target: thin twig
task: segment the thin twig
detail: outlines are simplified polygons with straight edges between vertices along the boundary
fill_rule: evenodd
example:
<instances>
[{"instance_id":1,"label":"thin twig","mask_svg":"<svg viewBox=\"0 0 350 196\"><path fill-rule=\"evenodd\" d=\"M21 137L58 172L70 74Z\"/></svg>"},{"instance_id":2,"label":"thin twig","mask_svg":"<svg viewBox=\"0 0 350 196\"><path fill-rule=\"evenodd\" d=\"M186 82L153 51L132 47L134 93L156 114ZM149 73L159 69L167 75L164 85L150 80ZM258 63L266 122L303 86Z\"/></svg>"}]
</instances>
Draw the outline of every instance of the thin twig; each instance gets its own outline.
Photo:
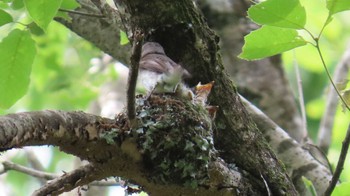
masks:
<instances>
[{"instance_id":1,"label":"thin twig","mask_svg":"<svg viewBox=\"0 0 350 196\"><path fill-rule=\"evenodd\" d=\"M130 123L132 128L133 128L134 122L136 117L135 104L135 95L137 80L139 67L139 63L141 55L141 49L143 36L141 32L139 31L135 31L134 34L134 39L133 43L132 54L130 59L131 61L131 65L129 71L128 83L127 92L127 111L129 122Z\"/></svg>"},{"instance_id":2,"label":"thin twig","mask_svg":"<svg viewBox=\"0 0 350 196\"><path fill-rule=\"evenodd\" d=\"M30 164L33 168L35 170L40 171L44 171L44 168L41 163L38 159L34 152L33 153L32 149L25 149L25 153L27 157L27 159ZM41 184L45 184L46 182L46 180L41 178L39 178L39 180Z\"/></svg>"},{"instance_id":3,"label":"thin twig","mask_svg":"<svg viewBox=\"0 0 350 196\"><path fill-rule=\"evenodd\" d=\"M26 167L19 165L9 161L5 161L1 163L4 167L4 172L8 171L9 170L13 170L30 175L31 176L36 177L41 179L50 180L55 178L59 176L58 175L45 172L36 170Z\"/></svg>"},{"instance_id":4,"label":"thin twig","mask_svg":"<svg viewBox=\"0 0 350 196\"><path fill-rule=\"evenodd\" d=\"M306 118L305 105L303 92L302 81L298 64L296 60L295 50L293 51L294 59L293 64L294 64L296 75L297 82L298 94L300 107L302 118L302 126L303 138L305 138L308 136L307 129L307 122Z\"/></svg>"},{"instance_id":5,"label":"thin twig","mask_svg":"<svg viewBox=\"0 0 350 196\"><path fill-rule=\"evenodd\" d=\"M28 161L35 170L42 171L44 170L44 168L40 161L38 159L38 157L37 157L32 149L27 149L29 148L25 149L25 153L27 157L27 159Z\"/></svg>"},{"instance_id":6,"label":"thin twig","mask_svg":"<svg viewBox=\"0 0 350 196\"><path fill-rule=\"evenodd\" d=\"M32 195L35 196L58 195L64 192L66 192L70 191L79 186L81 186L89 183L101 176L102 172L100 168L93 164L88 164L76 169L59 177L54 179L35 191L34 191Z\"/></svg>"},{"instance_id":7,"label":"thin twig","mask_svg":"<svg viewBox=\"0 0 350 196\"><path fill-rule=\"evenodd\" d=\"M41 179L48 180L52 180L56 178L60 177L60 175L41 171L30 168L23 166L17 164L9 161L2 162L4 169L0 174L6 173L7 171L12 170L16 171ZM91 186L121 186L121 183L118 182L114 180L107 180L103 181L95 181L89 184Z\"/></svg>"},{"instance_id":8,"label":"thin twig","mask_svg":"<svg viewBox=\"0 0 350 196\"><path fill-rule=\"evenodd\" d=\"M61 8L57 11L65 12L73 14L83 15L86 16L100 18L105 18L105 17L104 15L96 14L82 12L73 10L69 10Z\"/></svg>"},{"instance_id":9,"label":"thin twig","mask_svg":"<svg viewBox=\"0 0 350 196\"><path fill-rule=\"evenodd\" d=\"M348 128L345 139L344 139L342 147L340 156L338 161L337 166L329 186L325 192L324 196L330 196L334 189L339 179L341 173L343 169L344 164L348 150L350 141L350 126L349 124ZM326 72L327 76L331 83L335 91L344 105L347 109L349 111L350 111L350 107L344 99L342 95L341 95L334 82L326 65L320 48L319 39L328 23L329 20L331 16L331 14L329 14L317 38L314 38L314 39L316 43L316 48L321 59L322 63L323 66Z\"/></svg>"},{"instance_id":10,"label":"thin twig","mask_svg":"<svg viewBox=\"0 0 350 196\"><path fill-rule=\"evenodd\" d=\"M330 196L333 191L335 187L338 182L339 178L344 166L344 164L348 150L350 142L350 124L349 124L345 138L343 142L342 143L342 147L338 162L333 176L328 188L327 189L325 192L324 196Z\"/></svg>"}]
</instances>

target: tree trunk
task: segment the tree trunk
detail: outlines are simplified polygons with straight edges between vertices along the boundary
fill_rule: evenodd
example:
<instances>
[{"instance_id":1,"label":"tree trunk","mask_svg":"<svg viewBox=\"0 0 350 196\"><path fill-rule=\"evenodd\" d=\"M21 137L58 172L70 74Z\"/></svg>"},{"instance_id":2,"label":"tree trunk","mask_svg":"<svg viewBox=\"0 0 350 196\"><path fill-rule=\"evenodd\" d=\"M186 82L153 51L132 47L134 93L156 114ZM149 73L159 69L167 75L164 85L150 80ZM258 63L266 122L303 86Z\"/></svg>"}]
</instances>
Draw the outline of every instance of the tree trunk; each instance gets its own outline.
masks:
<instances>
[{"instance_id":1,"label":"tree trunk","mask_svg":"<svg viewBox=\"0 0 350 196\"><path fill-rule=\"evenodd\" d=\"M224 70L219 53L218 43L219 39L211 29L207 25L198 8L194 6L193 2L185 0L175 2L166 0L146 2L136 0L132 1L115 1L119 10L126 10L123 16L128 23L126 31L131 35L134 29L140 29L144 32L147 41L155 41L161 44L165 49L168 56L177 62L181 62L186 69L190 71L193 76L188 84L194 84L200 82L204 83L212 81L215 81L214 89L209 100L212 105L218 105L220 109L215 124L216 126L214 144L221 153L220 155L228 164L236 164L238 167L247 171L258 180L265 179L273 194L279 195L282 194L295 195L296 191L285 171L253 122L247 114L236 92L236 89Z\"/></svg>"},{"instance_id":2,"label":"tree trunk","mask_svg":"<svg viewBox=\"0 0 350 196\"><path fill-rule=\"evenodd\" d=\"M129 46L119 46L119 29L125 31L131 37L136 30L143 32L145 41L153 41L161 44L170 58L188 70L192 76L187 82L191 87L198 83L215 82L209 101L211 105L220 106L214 122L206 118L206 111L195 106L189 106L188 101L166 96L151 96L147 101L141 98L141 102L172 115L174 120L185 119L177 128L186 127L182 135L176 135L178 129L165 124L164 118L156 118L151 132L148 125L141 126L143 134L138 134L139 129L130 131L125 114L121 114L114 120L102 118L81 113L70 113L46 111L42 113L29 113L0 117L0 134L9 133L0 138L1 150L8 148L46 144L60 146L62 150L90 161L89 165L62 177L54 182L55 187L49 184L36 193L40 195L60 193L80 185L109 176L119 176L127 178L143 187L152 195L236 195L266 195L270 192L274 195L298 195L284 167L270 148L261 132L271 138L274 132L266 129L281 130L275 124L248 113L239 96L235 86L226 73L222 61L218 44L219 38L208 26L198 7L190 0L173 1L169 0L146 1L138 0L115 0L118 9L116 11L103 1L97 0L79 0L82 7L77 9L83 12L103 15L99 18L72 15L72 21L55 19L125 64L129 62ZM197 173L181 175L178 161L175 169L167 166L163 159L173 160L175 155L184 155L178 160L187 165L193 164L199 167ZM181 152L181 145L187 142L196 143L197 140L188 140L187 135L201 137L199 141L208 142L207 147L200 144L194 147L205 147L202 155L188 151L190 147L185 145ZM281 145L274 143L273 147L285 152L292 146L299 150L298 155L305 153L296 142L284 135L283 140L286 148L280 149ZM163 153L176 141L176 152ZM143 115L144 108L138 104L138 116ZM260 131L251 118L262 120L258 124ZM204 181L186 181L188 177ZM198 159L204 159L208 162L197 164ZM159 172L154 175L164 179L152 178L152 172ZM156 146L148 145L150 141L157 141ZM151 119L155 116L165 116L152 112ZM68 182L75 185L71 187L64 187ZM318 167L313 158L311 166ZM168 122L172 122L172 118L165 118ZM197 133L199 126L202 134ZM19 120L25 117L29 118L23 121ZM173 108L169 112L166 108ZM280 76L281 81L286 80ZM159 170L160 166L164 171Z\"/></svg>"}]
</instances>

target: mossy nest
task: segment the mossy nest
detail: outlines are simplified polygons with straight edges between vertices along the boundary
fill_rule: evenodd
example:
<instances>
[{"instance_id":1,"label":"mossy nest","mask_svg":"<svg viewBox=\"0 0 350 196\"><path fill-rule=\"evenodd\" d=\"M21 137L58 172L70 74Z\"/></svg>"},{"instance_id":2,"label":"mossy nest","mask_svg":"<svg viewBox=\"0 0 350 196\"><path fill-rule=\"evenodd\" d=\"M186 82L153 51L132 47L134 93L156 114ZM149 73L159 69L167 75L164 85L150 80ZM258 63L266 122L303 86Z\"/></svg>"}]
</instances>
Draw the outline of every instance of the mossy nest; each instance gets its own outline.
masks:
<instances>
[{"instance_id":1,"label":"mossy nest","mask_svg":"<svg viewBox=\"0 0 350 196\"><path fill-rule=\"evenodd\" d=\"M204 183L208 178L207 173L208 165L214 154L214 149L212 133L212 119L203 105L195 103L191 100L180 98L173 95L152 95L146 99L144 96L138 96L136 102L137 118L141 120L140 126L137 130L133 130L134 134L136 133L138 146L143 155L143 159L146 171L149 171L151 179L158 182L169 183L175 183L187 186L194 187Z\"/></svg>"}]
</instances>

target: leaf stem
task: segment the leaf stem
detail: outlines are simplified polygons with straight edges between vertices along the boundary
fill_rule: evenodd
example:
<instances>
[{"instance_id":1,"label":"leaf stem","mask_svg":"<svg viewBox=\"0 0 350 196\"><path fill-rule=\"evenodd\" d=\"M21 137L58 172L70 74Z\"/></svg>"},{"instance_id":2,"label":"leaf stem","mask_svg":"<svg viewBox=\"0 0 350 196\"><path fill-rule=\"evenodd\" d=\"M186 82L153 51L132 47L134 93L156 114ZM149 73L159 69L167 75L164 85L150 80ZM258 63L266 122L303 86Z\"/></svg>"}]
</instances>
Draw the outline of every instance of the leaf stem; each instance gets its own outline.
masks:
<instances>
[{"instance_id":1,"label":"leaf stem","mask_svg":"<svg viewBox=\"0 0 350 196\"><path fill-rule=\"evenodd\" d=\"M322 62L322 64L326 72L327 76L329 79L334 89L341 100L342 102L348 110L349 112L350 110L350 108L340 93L335 84L325 63L323 56L321 52L319 43L319 39L315 39L316 45L317 46L315 46L317 50L319 55Z\"/></svg>"},{"instance_id":2,"label":"leaf stem","mask_svg":"<svg viewBox=\"0 0 350 196\"><path fill-rule=\"evenodd\" d=\"M339 180L341 173L342 172L349 147L350 141L350 124L349 124L345 138L342 143L342 148L334 174L330 183L324 194L326 196L330 196ZM349 111L350 111L350 107L349 106L346 102L343 97L340 93L335 84L325 63L320 47L319 40L325 28L329 23L330 19L332 15L329 13L325 22L323 25L321 30L317 37L313 37L310 32L305 29L312 36L316 43L316 48L321 59L322 63L323 66L326 72L327 76L331 83L334 89L342 102L347 109Z\"/></svg>"},{"instance_id":3,"label":"leaf stem","mask_svg":"<svg viewBox=\"0 0 350 196\"><path fill-rule=\"evenodd\" d=\"M326 20L323 25L319 34L317 38L319 39L321 36L325 28L329 23L329 19L331 18L331 14L329 13Z\"/></svg>"},{"instance_id":4,"label":"leaf stem","mask_svg":"<svg viewBox=\"0 0 350 196\"><path fill-rule=\"evenodd\" d=\"M19 21L15 22L13 22L21 25L22 25L27 28L28 28L29 24L25 24L21 22L17 22Z\"/></svg>"},{"instance_id":5,"label":"leaf stem","mask_svg":"<svg viewBox=\"0 0 350 196\"><path fill-rule=\"evenodd\" d=\"M312 39L313 40L316 42L316 40L317 40L319 39L315 37L308 29L304 28L302 29L307 32L310 36ZM317 43L313 43L309 41L306 42L317 48Z\"/></svg>"}]
</instances>

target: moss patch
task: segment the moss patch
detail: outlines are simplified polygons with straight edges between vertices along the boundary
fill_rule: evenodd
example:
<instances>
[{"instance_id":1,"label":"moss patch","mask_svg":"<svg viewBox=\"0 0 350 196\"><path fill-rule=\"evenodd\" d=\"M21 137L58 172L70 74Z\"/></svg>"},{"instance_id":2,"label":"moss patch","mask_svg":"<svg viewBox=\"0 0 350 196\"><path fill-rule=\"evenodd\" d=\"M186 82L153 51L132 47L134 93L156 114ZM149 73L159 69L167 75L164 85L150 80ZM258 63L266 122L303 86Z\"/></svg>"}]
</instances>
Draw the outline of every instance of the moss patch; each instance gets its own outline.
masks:
<instances>
[{"instance_id":1,"label":"moss patch","mask_svg":"<svg viewBox=\"0 0 350 196\"><path fill-rule=\"evenodd\" d=\"M214 154L214 148L212 136L211 120L207 111L203 106L195 104L190 100L183 100L177 97L169 95L152 95L147 100L143 97L139 96L137 100L137 116L141 121L141 127L134 131L137 135L139 148L143 155L143 160L145 165L145 169L150 173L149 177L156 182L181 184L186 186L195 187L199 184L203 184L207 179L208 164Z\"/></svg>"}]
</instances>

